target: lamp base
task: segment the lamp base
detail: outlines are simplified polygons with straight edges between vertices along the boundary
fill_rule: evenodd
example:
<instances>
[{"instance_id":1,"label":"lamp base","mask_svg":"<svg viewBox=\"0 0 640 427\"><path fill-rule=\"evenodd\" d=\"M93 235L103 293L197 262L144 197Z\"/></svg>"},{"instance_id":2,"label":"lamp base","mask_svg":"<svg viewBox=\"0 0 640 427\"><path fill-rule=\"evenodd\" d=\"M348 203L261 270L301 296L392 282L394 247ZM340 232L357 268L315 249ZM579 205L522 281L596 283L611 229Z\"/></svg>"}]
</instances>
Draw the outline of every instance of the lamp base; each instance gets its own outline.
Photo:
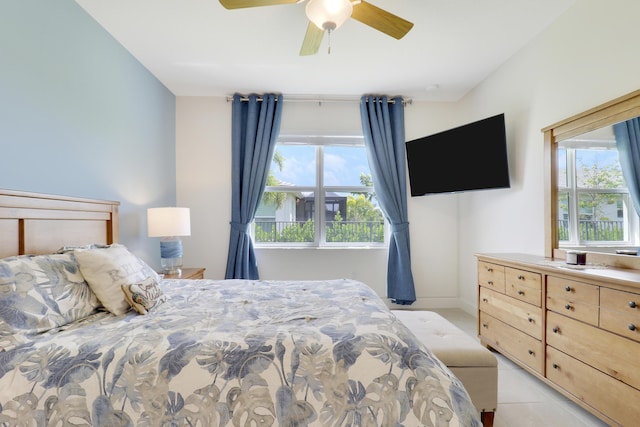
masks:
<instances>
[{"instance_id":1,"label":"lamp base","mask_svg":"<svg viewBox=\"0 0 640 427\"><path fill-rule=\"evenodd\" d=\"M182 240L175 238L167 238L160 241L161 256L161 265L162 269L165 274L180 274L183 263L182 250Z\"/></svg>"},{"instance_id":2,"label":"lamp base","mask_svg":"<svg viewBox=\"0 0 640 427\"><path fill-rule=\"evenodd\" d=\"M178 258L161 258L161 267L164 274L175 274L180 275L182 271L182 257Z\"/></svg>"}]
</instances>

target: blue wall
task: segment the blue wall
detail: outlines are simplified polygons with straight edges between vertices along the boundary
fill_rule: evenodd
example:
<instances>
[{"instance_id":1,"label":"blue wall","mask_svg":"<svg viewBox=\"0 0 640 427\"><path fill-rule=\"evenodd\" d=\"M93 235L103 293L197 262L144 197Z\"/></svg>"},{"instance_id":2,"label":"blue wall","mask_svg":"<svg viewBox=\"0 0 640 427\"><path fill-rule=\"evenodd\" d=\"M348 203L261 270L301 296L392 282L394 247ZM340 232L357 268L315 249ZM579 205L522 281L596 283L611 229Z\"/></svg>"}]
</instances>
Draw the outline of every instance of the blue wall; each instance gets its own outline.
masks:
<instances>
[{"instance_id":1,"label":"blue wall","mask_svg":"<svg viewBox=\"0 0 640 427\"><path fill-rule=\"evenodd\" d=\"M0 12L0 188L120 201L120 241L155 267L159 265L158 240L146 237L146 207L175 205L176 195L175 130L175 96L72 0L1 0Z\"/></svg>"}]
</instances>

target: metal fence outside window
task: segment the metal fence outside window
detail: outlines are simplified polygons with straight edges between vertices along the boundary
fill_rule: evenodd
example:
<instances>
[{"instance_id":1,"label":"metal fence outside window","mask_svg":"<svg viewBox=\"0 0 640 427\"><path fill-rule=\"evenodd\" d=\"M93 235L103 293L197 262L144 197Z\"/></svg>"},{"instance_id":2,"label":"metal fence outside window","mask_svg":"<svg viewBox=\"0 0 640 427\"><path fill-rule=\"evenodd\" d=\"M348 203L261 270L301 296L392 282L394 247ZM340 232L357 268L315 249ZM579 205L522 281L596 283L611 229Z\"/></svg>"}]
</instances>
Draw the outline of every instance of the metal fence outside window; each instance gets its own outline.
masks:
<instances>
[{"instance_id":1,"label":"metal fence outside window","mask_svg":"<svg viewBox=\"0 0 640 427\"><path fill-rule=\"evenodd\" d=\"M624 241L624 222L621 220L579 220L579 241ZM559 220L558 225L558 230L559 240L564 241L569 240L569 220Z\"/></svg>"},{"instance_id":2,"label":"metal fence outside window","mask_svg":"<svg viewBox=\"0 0 640 427\"><path fill-rule=\"evenodd\" d=\"M261 243L298 242L313 242L315 229L313 220L303 221L273 221L255 220L255 241ZM384 243L384 220L379 221L327 221L325 229L326 241L334 243L348 242L371 243Z\"/></svg>"}]
</instances>

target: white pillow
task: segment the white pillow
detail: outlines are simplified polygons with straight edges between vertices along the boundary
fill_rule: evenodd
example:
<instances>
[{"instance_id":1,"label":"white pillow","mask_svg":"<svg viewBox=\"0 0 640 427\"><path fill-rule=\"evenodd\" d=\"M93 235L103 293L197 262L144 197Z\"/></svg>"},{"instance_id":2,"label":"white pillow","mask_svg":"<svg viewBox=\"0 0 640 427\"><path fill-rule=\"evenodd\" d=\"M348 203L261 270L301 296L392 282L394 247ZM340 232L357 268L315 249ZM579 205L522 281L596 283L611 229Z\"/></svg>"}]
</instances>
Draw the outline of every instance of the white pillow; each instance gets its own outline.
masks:
<instances>
[{"instance_id":1,"label":"white pillow","mask_svg":"<svg viewBox=\"0 0 640 427\"><path fill-rule=\"evenodd\" d=\"M80 249L73 251L81 272L89 286L106 309L116 315L124 314L131 308L122 291L122 285L139 283L150 277L158 281L158 274L139 258L131 253L124 245L114 244L105 248Z\"/></svg>"}]
</instances>

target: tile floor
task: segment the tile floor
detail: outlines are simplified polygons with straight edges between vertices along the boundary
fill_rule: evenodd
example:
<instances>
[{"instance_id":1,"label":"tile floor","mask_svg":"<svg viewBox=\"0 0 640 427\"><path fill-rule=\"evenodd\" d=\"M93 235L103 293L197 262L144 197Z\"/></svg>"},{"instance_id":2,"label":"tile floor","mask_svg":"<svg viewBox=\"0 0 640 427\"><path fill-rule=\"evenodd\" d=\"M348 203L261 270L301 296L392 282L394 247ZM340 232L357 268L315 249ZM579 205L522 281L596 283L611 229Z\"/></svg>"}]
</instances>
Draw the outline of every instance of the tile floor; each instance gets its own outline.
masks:
<instances>
[{"instance_id":1,"label":"tile floor","mask_svg":"<svg viewBox=\"0 0 640 427\"><path fill-rule=\"evenodd\" d=\"M495 352L498 362L498 406L494 421L494 427L604 427L608 425L603 422L566 398L500 354ZM475 317L459 309L433 309L437 312L471 336L477 337L477 325Z\"/></svg>"}]
</instances>

